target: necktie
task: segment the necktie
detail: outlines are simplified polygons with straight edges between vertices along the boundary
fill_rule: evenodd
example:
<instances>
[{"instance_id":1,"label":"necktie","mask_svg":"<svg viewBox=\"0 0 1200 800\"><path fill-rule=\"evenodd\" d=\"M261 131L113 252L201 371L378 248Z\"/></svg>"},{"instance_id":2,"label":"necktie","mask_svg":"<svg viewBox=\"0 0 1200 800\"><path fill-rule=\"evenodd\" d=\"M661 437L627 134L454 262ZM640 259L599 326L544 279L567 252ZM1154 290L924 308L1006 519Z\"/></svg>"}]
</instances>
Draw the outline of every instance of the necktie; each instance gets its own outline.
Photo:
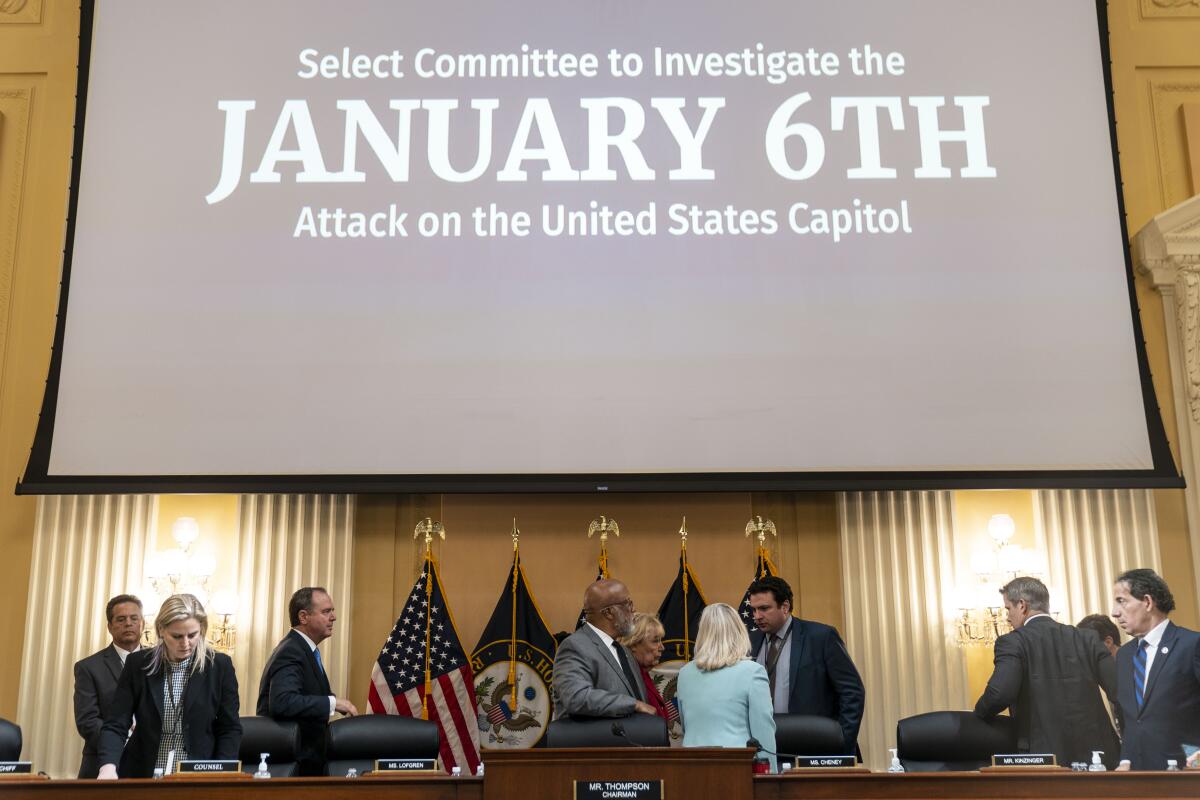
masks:
<instances>
[{"instance_id":1,"label":"necktie","mask_svg":"<svg viewBox=\"0 0 1200 800\"><path fill-rule=\"evenodd\" d=\"M637 687L637 682L626 655L623 647L618 643L614 643L615 648L618 660L635 698L641 697Z\"/></svg>"},{"instance_id":2,"label":"necktie","mask_svg":"<svg viewBox=\"0 0 1200 800\"><path fill-rule=\"evenodd\" d=\"M1145 639L1138 639L1133 659L1135 694L1137 706L1140 712L1144 704L1144 695L1147 673L1147 658L1146 649L1149 644Z\"/></svg>"},{"instance_id":3,"label":"necktie","mask_svg":"<svg viewBox=\"0 0 1200 800\"><path fill-rule=\"evenodd\" d=\"M323 666L322 658L319 649L314 649L313 651L316 662L318 669L318 673L323 676L325 673Z\"/></svg>"},{"instance_id":4,"label":"necktie","mask_svg":"<svg viewBox=\"0 0 1200 800\"><path fill-rule=\"evenodd\" d=\"M782 638L775 634L770 634L766 663L772 700L774 702L776 682L776 669L782 649Z\"/></svg>"}]
</instances>

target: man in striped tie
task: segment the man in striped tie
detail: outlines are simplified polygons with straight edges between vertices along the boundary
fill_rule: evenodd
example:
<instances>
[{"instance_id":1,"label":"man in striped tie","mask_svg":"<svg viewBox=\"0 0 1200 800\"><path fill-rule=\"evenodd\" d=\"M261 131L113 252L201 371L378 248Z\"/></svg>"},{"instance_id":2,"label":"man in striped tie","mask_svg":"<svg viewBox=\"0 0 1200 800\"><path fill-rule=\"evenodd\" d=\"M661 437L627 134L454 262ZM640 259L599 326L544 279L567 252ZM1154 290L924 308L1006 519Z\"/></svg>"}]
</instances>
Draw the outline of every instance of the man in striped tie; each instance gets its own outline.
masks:
<instances>
[{"instance_id":1,"label":"man in striped tie","mask_svg":"<svg viewBox=\"0 0 1200 800\"><path fill-rule=\"evenodd\" d=\"M1118 693L1124 735L1119 770L1163 770L1172 759L1182 768L1185 760L1182 744L1200 745L1200 633L1170 623L1168 615L1175 607L1174 599L1165 581L1151 569L1134 569L1122 574L1115 582L1113 616L1124 631L1134 638L1117 651Z\"/></svg>"}]
</instances>

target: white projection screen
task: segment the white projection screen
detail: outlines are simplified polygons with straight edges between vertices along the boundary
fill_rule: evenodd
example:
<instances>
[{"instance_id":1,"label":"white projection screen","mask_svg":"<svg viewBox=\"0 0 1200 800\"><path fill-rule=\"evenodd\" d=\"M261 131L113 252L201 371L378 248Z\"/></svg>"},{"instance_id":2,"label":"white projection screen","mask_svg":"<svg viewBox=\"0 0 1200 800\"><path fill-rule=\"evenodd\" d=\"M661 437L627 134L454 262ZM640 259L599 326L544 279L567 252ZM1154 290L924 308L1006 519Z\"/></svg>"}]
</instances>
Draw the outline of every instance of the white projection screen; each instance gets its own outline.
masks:
<instances>
[{"instance_id":1,"label":"white projection screen","mask_svg":"<svg viewBox=\"0 0 1200 800\"><path fill-rule=\"evenodd\" d=\"M949 486L1179 486L1163 432L1138 329L1114 146L1104 4L1091 0L885 0L393 2L91 0L83 5L79 106L59 324L41 422L20 491L304 489L474 491L716 490Z\"/></svg>"}]
</instances>

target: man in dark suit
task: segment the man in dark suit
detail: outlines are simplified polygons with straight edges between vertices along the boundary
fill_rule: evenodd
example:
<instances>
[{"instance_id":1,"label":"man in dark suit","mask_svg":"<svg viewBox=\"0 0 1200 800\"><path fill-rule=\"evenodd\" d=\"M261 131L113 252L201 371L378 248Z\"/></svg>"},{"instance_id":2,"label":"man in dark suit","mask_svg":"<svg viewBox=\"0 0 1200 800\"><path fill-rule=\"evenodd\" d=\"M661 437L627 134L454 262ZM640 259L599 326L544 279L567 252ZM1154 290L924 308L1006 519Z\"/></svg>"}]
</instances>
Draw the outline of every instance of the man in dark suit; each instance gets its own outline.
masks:
<instances>
[{"instance_id":1,"label":"man in dark suit","mask_svg":"<svg viewBox=\"0 0 1200 800\"><path fill-rule=\"evenodd\" d=\"M1119 770L1163 770L1172 759L1181 767L1185 764L1182 744L1200 745L1200 633L1173 624L1167 617L1176 605L1166 582L1151 569L1133 569L1119 576L1115 582L1113 616L1124 631L1135 638L1123 645L1117 655L1118 697L1123 719L1123 737Z\"/></svg>"},{"instance_id":2,"label":"man in dark suit","mask_svg":"<svg viewBox=\"0 0 1200 800\"><path fill-rule=\"evenodd\" d=\"M1060 765L1090 761L1092 751L1103 751L1105 764L1112 769L1118 762L1119 741L1100 695L1101 688L1114 704L1116 700L1116 664L1097 636L1086 630L1059 623L1050 616L1048 590L1039 579L1018 576L999 590L1013 631L997 638L994 649L994 672L975 707L975 714L986 721L1010 708L1017 727L1017 753L1054 753Z\"/></svg>"},{"instance_id":3,"label":"man in dark suit","mask_svg":"<svg viewBox=\"0 0 1200 800\"><path fill-rule=\"evenodd\" d=\"M305 587L296 591L289 601L289 616L292 629L277 646L268 659L261 678L256 713L280 721L294 721L298 724L301 741L297 759L299 774L303 776L323 776L325 769L325 737L329 718L336 712L350 717L358 714L357 709L349 700L334 697L317 645L332 635L336 616L332 601L328 593L322 587Z\"/></svg>"},{"instance_id":4,"label":"man in dark suit","mask_svg":"<svg viewBox=\"0 0 1200 800\"><path fill-rule=\"evenodd\" d=\"M645 701L644 686L637 673L638 666L631 652L617 640L632 631L634 608L626 585L617 580L601 579L591 584L585 592L584 605L585 623L559 644L555 660L552 691L556 719L572 717L624 717L638 712L654 715L656 710Z\"/></svg>"},{"instance_id":5,"label":"man in dark suit","mask_svg":"<svg viewBox=\"0 0 1200 800\"><path fill-rule=\"evenodd\" d=\"M842 729L847 753L857 752L857 738L865 705L865 690L861 679L836 629L827 625L792 616L793 596L790 586L780 577L768 576L754 581L749 588L749 601L757 631L751 633L751 656L767 669L775 712L823 716L837 721Z\"/></svg>"},{"instance_id":6,"label":"man in dark suit","mask_svg":"<svg viewBox=\"0 0 1200 800\"><path fill-rule=\"evenodd\" d=\"M111 705L116 686L127 656L140 648L144 625L141 601L133 595L121 594L110 599L105 607L108 629L112 640L109 646L77 662L74 666L74 708L76 727L84 742L81 766L77 777L83 779L96 778L99 770L98 749L101 728Z\"/></svg>"}]
</instances>

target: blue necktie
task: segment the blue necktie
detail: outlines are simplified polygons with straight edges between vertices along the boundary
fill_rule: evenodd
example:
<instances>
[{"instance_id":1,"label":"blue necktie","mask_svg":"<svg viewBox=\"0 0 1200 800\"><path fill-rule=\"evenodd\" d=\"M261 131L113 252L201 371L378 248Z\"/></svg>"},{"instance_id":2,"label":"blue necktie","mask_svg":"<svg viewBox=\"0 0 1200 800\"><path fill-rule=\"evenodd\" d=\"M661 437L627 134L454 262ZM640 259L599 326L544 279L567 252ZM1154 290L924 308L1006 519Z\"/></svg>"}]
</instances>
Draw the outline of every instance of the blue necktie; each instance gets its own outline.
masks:
<instances>
[{"instance_id":1,"label":"blue necktie","mask_svg":"<svg viewBox=\"0 0 1200 800\"><path fill-rule=\"evenodd\" d=\"M324 675L325 673L321 656L319 649L314 648L313 651L318 668L319 674ZM1139 699L1140 697L1140 689L1139 691ZM1139 700L1139 707L1140 705L1140 698Z\"/></svg>"},{"instance_id":2,"label":"blue necktie","mask_svg":"<svg viewBox=\"0 0 1200 800\"><path fill-rule=\"evenodd\" d=\"M1144 639L1138 639L1133 657L1135 696L1139 712L1144 705L1144 694L1147 672L1147 658L1146 649L1150 644Z\"/></svg>"}]
</instances>

